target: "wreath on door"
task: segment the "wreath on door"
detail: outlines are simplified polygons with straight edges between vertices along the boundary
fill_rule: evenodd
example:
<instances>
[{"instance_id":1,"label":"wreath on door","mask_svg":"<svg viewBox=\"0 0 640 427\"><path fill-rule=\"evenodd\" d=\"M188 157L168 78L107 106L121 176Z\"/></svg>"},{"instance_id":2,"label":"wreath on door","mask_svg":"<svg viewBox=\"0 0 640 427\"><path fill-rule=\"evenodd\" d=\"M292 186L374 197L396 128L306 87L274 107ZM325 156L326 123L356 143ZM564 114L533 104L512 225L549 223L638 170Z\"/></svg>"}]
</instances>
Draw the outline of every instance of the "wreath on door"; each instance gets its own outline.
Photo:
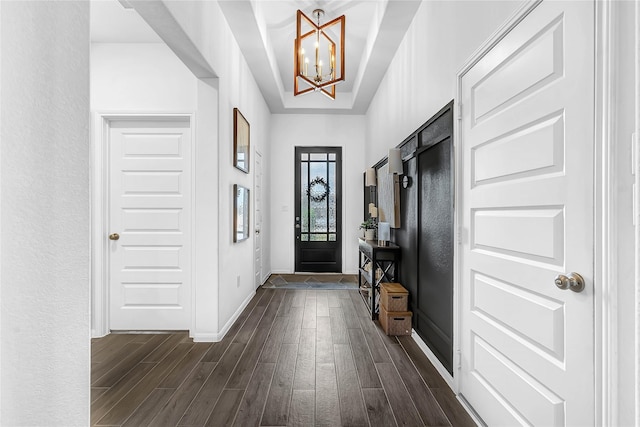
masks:
<instances>
[{"instance_id":1,"label":"wreath on door","mask_svg":"<svg viewBox=\"0 0 640 427\"><path fill-rule=\"evenodd\" d=\"M307 189L307 194L312 201L317 202L321 202L325 200L329 194L330 188L328 184L324 178L318 176L316 178L309 182L309 185Z\"/></svg>"}]
</instances>

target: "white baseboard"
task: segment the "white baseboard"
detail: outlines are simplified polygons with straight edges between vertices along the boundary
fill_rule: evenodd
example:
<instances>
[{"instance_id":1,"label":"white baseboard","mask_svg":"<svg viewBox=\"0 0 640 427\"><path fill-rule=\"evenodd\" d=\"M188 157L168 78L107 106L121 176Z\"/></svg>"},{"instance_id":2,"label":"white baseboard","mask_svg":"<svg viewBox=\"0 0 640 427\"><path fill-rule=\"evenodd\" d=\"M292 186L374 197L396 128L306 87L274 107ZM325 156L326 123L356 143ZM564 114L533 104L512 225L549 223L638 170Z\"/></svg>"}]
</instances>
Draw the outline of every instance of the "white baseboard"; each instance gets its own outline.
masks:
<instances>
[{"instance_id":1,"label":"white baseboard","mask_svg":"<svg viewBox=\"0 0 640 427\"><path fill-rule=\"evenodd\" d=\"M456 393L456 398L461 405L466 411L472 419L476 424L477 426L482 427L486 427L486 424L482 421L474 410L468 402L461 395L457 394Z\"/></svg>"},{"instance_id":2,"label":"white baseboard","mask_svg":"<svg viewBox=\"0 0 640 427\"><path fill-rule=\"evenodd\" d=\"M217 333L197 333L192 336L193 342L218 342L223 338Z\"/></svg>"},{"instance_id":3,"label":"white baseboard","mask_svg":"<svg viewBox=\"0 0 640 427\"><path fill-rule=\"evenodd\" d=\"M273 273L271 272L269 272L261 278L261 284L264 284Z\"/></svg>"},{"instance_id":4,"label":"white baseboard","mask_svg":"<svg viewBox=\"0 0 640 427\"><path fill-rule=\"evenodd\" d=\"M412 330L412 337L419 347L427 357L449 386L455 394L453 377L446 369L434 354L416 332L413 328Z\"/></svg>"},{"instance_id":5,"label":"white baseboard","mask_svg":"<svg viewBox=\"0 0 640 427\"><path fill-rule=\"evenodd\" d=\"M485 426L476 413L466 400L459 395L454 388L454 381L451 375L416 332L413 328L412 330L412 337L418 346L427 357L454 393L461 405L478 426Z\"/></svg>"},{"instance_id":6,"label":"white baseboard","mask_svg":"<svg viewBox=\"0 0 640 427\"><path fill-rule=\"evenodd\" d=\"M91 338L101 338L106 336L110 334L108 333L99 333L94 329L92 329L91 332Z\"/></svg>"},{"instance_id":7,"label":"white baseboard","mask_svg":"<svg viewBox=\"0 0 640 427\"><path fill-rule=\"evenodd\" d=\"M221 341L242 312L247 306L251 300L255 295L255 290L253 293L249 294L247 298L244 300L236 311L227 322L219 333L197 333L192 336L194 342L217 342Z\"/></svg>"}]
</instances>

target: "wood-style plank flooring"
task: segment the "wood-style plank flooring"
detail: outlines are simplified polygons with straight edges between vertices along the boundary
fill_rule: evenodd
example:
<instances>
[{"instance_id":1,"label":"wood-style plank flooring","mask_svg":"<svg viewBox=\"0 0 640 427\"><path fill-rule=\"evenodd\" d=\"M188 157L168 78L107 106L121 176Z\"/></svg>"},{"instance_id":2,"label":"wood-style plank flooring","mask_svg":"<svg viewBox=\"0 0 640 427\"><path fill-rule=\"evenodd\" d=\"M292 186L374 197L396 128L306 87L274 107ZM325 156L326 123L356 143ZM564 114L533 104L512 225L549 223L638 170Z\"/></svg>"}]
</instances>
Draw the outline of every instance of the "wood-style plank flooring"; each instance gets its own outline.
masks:
<instances>
[{"instance_id":1,"label":"wood-style plank flooring","mask_svg":"<svg viewBox=\"0 0 640 427\"><path fill-rule=\"evenodd\" d=\"M186 333L164 334L114 334L92 341L91 424L98 426L308 426L312 425L333 426L475 426L442 378L410 337L386 337L377 322L371 321L357 291L337 290L290 290L260 289L221 342L215 343L193 343Z\"/></svg>"}]
</instances>

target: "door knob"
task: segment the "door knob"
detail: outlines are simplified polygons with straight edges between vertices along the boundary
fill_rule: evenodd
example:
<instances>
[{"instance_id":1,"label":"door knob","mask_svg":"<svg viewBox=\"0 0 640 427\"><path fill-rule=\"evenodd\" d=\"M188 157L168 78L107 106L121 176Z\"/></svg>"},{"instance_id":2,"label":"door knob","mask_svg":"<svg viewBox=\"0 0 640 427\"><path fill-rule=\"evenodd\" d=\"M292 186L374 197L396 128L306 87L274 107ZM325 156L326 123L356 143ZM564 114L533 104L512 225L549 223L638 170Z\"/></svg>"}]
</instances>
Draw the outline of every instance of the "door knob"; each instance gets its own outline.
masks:
<instances>
[{"instance_id":1,"label":"door knob","mask_svg":"<svg viewBox=\"0 0 640 427\"><path fill-rule=\"evenodd\" d=\"M119 240L120 236L118 233L113 233L109 235L109 239L115 241Z\"/></svg>"},{"instance_id":2,"label":"door knob","mask_svg":"<svg viewBox=\"0 0 640 427\"><path fill-rule=\"evenodd\" d=\"M555 285L560 289L564 290L569 289L573 291L578 293L583 291L585 287L585 283L583 277L577 273L573 272L568 275L569 276L561 275L556 276L555 281Z\"/></svg>"}]
</instances>

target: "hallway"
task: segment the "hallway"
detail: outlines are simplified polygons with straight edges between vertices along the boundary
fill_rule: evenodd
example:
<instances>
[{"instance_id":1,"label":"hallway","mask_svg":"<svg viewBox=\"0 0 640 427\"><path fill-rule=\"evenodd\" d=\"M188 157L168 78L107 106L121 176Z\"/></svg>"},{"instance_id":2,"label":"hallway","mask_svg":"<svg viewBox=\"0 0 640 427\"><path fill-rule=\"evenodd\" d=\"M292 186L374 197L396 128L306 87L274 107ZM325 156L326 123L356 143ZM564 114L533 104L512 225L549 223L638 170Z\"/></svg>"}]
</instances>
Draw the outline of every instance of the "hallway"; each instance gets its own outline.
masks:
<instances>
[{"instance_id":1,"label":"hallway","mask_svg":"<svg viewBox=\"0 0 640 427\"><path fill-rule=\"evenodd\" d=\"M371 321L357 291L339 290L280 290L260 289L220 343L192 343L186 333L164 334L114 334L92 341L91 425L161 426L250 425L280 426L287 425L356 425L389 426L393 425L468 426L475 425L457 401L449 388L410 337L389 338Z\"/></svg>"}]
</instances>

